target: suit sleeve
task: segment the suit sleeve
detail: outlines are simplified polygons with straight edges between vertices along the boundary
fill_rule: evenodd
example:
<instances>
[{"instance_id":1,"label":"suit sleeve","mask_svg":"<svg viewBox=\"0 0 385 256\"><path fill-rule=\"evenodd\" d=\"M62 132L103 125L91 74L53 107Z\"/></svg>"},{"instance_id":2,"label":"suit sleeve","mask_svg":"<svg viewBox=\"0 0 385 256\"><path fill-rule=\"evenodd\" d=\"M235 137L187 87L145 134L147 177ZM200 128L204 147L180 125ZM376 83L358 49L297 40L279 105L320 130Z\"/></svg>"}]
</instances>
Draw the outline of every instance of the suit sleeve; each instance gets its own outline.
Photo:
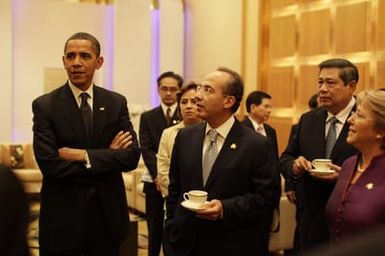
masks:
<instances>
[{"instance_id":1,"label":"suit sleeve","mask_svg":"<svg viewBox=\"0 0 385 256\"><path fill-rule=\"evenodd\" d=\"M147 114L142 114L140 121L140 129L139 134L143 160L153 179L156 179L157 175L157 167L156 158L157 144L156 146L157 141L151 136L150 127L151 123L150 116L146 115Z\"/></svg>"},{"instance_id":2,"label":"suit sleeve","mask_svg":"<svg viewBox=\"0 0 385 256\"><path fill-rule=\"evenodd\" d=\"M292 180L294 176L293 175L293 164L295 159L299 157L299 135L301 127L302 118L302 116L298 125L296 128L292 129L289 140L288 144L285 150L282 154L279 159L278 167L281 173L287 181L288 180Z\"/></svg>"},{"instance_id":3,"label":"suit sleeve","mask_svg":"<svg viewBox=\"0 0 385 256\"><path fill-rule=\"evenodd\" d=\"M89 155L90 161L92 166L91 173L100 173L114 171L126 172L132 170L136 169L139 161L140 155L140 151L138 143L137 136L134 130L131 122L129 116L126 99L122 96L120 96L121 102L119 112L118 121L117 125L121 131L129 131L132 136L132 144L128 148L124 149L110 149L108 143L108 147L104 148L92 149L87 150ZM113 134L114 137L117 134ZM113 142L111 140L109 143Z\"/></svg>"},{"instance_id":4,"label":"suit sleeve","mask_svg":"<svg viewBox=\"0 0 385 256\"><path fill-rule=\"evenodd\" d=\"M104 148L87 150L92 166L90 170L86 169L84 164L80 162L75 162L65 161L59 158L58 149L66 145L59 144L57 134L57 132L60 127L56 127L52 117L51 106L51 99L48 95L36 100L32 103L33 116L33 127L34 137L33 142L35 157L44 176L54 178L82 177L103 172L120 171L128 171L136 168L140 156L140 152L135 133L129 120L127 107L123 96L122 98L119 113L119 120L117 121L122 129L130 131L133 136L133 143L127 149L115 150L109 149L109 144Z\"/></svg>"}]
</instances>

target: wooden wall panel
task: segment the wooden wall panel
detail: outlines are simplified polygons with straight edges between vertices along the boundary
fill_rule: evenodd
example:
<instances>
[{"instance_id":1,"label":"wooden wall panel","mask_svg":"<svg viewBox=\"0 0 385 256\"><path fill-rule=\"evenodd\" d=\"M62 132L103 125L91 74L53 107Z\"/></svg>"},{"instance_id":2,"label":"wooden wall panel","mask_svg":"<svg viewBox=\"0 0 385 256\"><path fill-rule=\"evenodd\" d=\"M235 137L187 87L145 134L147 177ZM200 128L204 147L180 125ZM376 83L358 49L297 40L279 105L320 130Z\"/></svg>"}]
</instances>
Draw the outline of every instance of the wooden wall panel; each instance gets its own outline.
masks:
<instances>
[{"instance_id":1,"label":"wooden wall panel","mask_svg":"<svg viewBox=\"0 0 385 256\"><path fill-rule=\"evenodd\" d=\"M377 73L378 75L377 80L377 84L374 85L374 88L385 88L385 60L381 61L379 61L377 65L377 69L378 69Z\"/></svg>"},{"instance_id":2,"label":"wooden wall panel","mask_svg":"<svg viewBox=\"0 0 385 256\"><path fill-rule=\"evenodd\" d=\"M336 41L336 52L342 53L358 51L364 51L369 49L371 36L370 33L370 22L367 20L370 13L368 7L369 4L366 2L356 4L348 5L337 6L336 23L336 29L335 33Z\"/></svg>"},{"instance_id":3,"label":"wooden wall panel","mask_svg":"<svg viewBox=\"0 0 385 256\"><path fill-rule=\"evenodd\" d=\"M318 66L310 66L306 65L300 67L298 83L296 102L297 103L299 108L303 111L307 109L307 103L310 97L314 94L318 92L318 86L317 81L319 70Z\"/></svg>"},{"instance_id":4,"label":"wooden wall panel","mask_svg":"<svg viewBox=\"0 0 385 256\"><path fill-rule=\"evenodd\" d=\"M307 55L324 54L328 52L330 48L330 10L326 9L324 10L316 11L305 13L300 17L299 26L299 51L300 55Z\"/></svg>"},{"instance_id":5,"label":"wooden wall panel","mask_svg":"<svg viewBox=\"0 0 385 256\"><path fill-rule=\"evenodd\" d=\"M291 118L287 118L271 117L268 122L271 126L275 128L277 133L278 146L279 150L279 154L281 154L286 148L289 137L292 124L292 120Z\"/></svg>"},{"instance_id":6,"label":"wooden wall panel","mask_svg":"<svg viewBox=\"0 0 385 256\"><path fill-rule=\"evenodd\" d=\"M377 47L380 49L385 49L385 7L385 2L384 0L380 0L378 3L378 17L377 36Z\"/></svg>"},{"instance_id":7,"label":"wooden wall panel","mask_svg":"<svg viewBox=\"0 0 385 256\"><path fill-rule=\"evenodd\" d=\"M270 122L277 130L280 145L284 145L288 142L286 136L290 129L288 123L297 121L301 114L307 110L307 101L312 94L318 91L317 81L318 73L318 64L326 59L335 58L345 58L356 64L359 70L360 78L356 93L367 88L374 88L385 87L385 0L332 0L328 1L306 0L263 0L261 6L261 56L260 71L259 77L262 90L266 90L273 98L273 109Z\"/></svg>"},{"instance_id":8,"label":"wooden wall panel","mask_svg":"<svg viewBox=\"0 0 385 256\"><path fill-rule=\"evenodd\" d=\"M359 81L356 89L356 93L360 92L361 90L370 88L372 87L370 84L370 64L368 63L356 63L359 73Z\"/></svg>"},{"instance_id":9,"label":"wooden wall panel","mask_svg":"<svg viewBox=\"0 0 385 256\"><path fill-rule=\"evenodd\" d=\"M276 58L281 57L285 57L293 55L295 51L295 16L291 16L274 19L271 23L271 28L274 33L270 33L270 37L271 47L269 47L269 56Z\"/></svg>"},{"instance_id":10,"label":"wooden wall panel","mask_svg":"<svg viewBox=\"0 0 385 256\"><path fill-rule=\"evenodd\" d=\"M278 67L276 68L272 68L269 73L267 85L263 86L267 89L266 90L273 98L275 108L282 108L291 107L293 103L293 92L291 88L293 88L293 81L294 75L292 67Z\"/></svg>"},{"instance_id":11,"label":"wooden wall panel","mask_svg":"<svg viewBox=\"0 0 385 256\"><path fill-rule=\"evenodd\" d=\"M295 3L295 0L272 0L271 3L271 8L274 10L275 9L289 6Z\"/></svg>"}]
</instances>

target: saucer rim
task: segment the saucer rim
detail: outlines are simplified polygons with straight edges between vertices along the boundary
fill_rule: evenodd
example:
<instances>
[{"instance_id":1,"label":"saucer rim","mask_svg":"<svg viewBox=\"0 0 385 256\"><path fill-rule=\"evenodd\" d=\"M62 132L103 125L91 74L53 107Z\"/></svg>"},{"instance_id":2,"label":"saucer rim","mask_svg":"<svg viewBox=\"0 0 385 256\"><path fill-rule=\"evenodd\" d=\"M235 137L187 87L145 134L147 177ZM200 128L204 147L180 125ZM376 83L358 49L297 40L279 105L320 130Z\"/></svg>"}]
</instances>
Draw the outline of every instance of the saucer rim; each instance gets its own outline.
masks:
<instances>
[{"instance_id":1,"label":"saucer rim","mask_svg":"<svg viewBox=\"0 0 385 256\"><path fill-rule=\"evenodd\" d=\"M181 203L182 206L187 209L194 211L196 211L204 209L204 207L203 207L206 202L207 202L209 201L205 201L200 207L195 207L190 204L188 200L183 200Z\"/></svg>"},{"instance_id":2,"label":"saucer rim","mask_svg":"<svg viewBox=\"0 0 385 256\"><path fill-rule=\"evenodd\" d=\"M311 172L309 173L320 174L331 174L335 173L335 171L331 169L327 170L328 171L324 171L317 169L313 168L307 171Z\"/></svg>"}]
</instances>

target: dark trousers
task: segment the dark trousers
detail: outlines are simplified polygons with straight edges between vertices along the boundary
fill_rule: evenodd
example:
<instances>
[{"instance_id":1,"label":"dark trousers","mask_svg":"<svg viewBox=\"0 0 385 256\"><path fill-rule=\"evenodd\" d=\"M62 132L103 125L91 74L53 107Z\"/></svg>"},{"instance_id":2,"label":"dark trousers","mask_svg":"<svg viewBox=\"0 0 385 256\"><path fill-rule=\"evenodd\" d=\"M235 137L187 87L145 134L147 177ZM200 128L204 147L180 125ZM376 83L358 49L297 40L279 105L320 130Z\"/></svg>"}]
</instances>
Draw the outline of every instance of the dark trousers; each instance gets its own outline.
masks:
<instances>
[{"instance_id":1,"label":"dark trousers","mask_svg":"<svg viewBox=\"0 0 385 256\"><path fill-rule=\"evenodd\" d=\"M156 189L156 185L153 183L144 182L144 188L143 190L146 195L145 199L146 211L146 218L148 230L148 256L159 256L162 242L163 227L164 219L164 200L160 192Z\"/></svg>"},{"instance_id":2,"label":"dark trousers","mask_svg":"<svg viewBox=\"0 0 385 256\"><path fill-rule=\"evenodd\" d=\"M106 223L101 213L98 197L93 196L89 202L87 213L87 217L85 225L85 230L83 243L81 248L79 248L78 252L62 252L39 247L39 255L42 256L107 256L119 256L119 244L113 242L110 235L110 232L107 228Z\"/></svg>"}]
</instances>

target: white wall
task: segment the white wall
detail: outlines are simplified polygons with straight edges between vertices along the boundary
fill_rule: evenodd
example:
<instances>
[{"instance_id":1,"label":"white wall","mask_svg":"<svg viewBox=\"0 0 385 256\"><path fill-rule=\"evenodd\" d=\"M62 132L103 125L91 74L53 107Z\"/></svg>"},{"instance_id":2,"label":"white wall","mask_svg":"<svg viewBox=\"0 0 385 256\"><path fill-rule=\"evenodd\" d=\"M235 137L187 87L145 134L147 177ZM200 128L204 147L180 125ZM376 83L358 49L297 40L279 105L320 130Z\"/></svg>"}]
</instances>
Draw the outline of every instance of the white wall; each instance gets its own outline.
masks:
<instances>
[{"instance_id":1,"label":"white wall","mask_svg":"<svg viewBox=\"0 0 385 256\"><path fill-rule=\"evenodd\" d=\"M12 106L12 14L12 0L0 0L0 50L1 48L0 61L1 65L0 72L0 79L1 83L0 88L0 117L1 121L0 130L0 141L10 141L12 134L12 115L13 111Z\"/></svg>"},{"instance_id":2,"label":"white wall","mask_svg":"<svg viewBox=\"0 0 385 256\"><path fill-rule=\"evenodd\" d=\"M238 0L186 0L187 10L187 33L186 38L185 75L188 80L200 80L206 75L220 66L225 66L240 72L241 68L242 32L242 1Z\"/></svg>"},{"instance_id":3,"label":"white wall","mask_svg":"<svg viewBox=\"0 0 385 256\"><path fill-rule=\"evenodd\" d=\"M74 33L80 31L86 31L92 33L100 40L102 47L106 47L109 39L104 37L105 33L105 26L108 13L105 6L88 4L77 4L46 0L13 0L14 13L13 20L13 79L12 83L13 93L13 121L12 128L14 141L32 141L32 118L31 103L33 99L44 93L44 68L62 67L62 63L61 58L63 54L64 43L67 38ZM97 83L101 83L104 77L109 76L104 72L107 70L102 68L98 73L99 79L95 79ZM107 56L104 66L108 66L109 60Z\"/></svg>"}]
</instances>

